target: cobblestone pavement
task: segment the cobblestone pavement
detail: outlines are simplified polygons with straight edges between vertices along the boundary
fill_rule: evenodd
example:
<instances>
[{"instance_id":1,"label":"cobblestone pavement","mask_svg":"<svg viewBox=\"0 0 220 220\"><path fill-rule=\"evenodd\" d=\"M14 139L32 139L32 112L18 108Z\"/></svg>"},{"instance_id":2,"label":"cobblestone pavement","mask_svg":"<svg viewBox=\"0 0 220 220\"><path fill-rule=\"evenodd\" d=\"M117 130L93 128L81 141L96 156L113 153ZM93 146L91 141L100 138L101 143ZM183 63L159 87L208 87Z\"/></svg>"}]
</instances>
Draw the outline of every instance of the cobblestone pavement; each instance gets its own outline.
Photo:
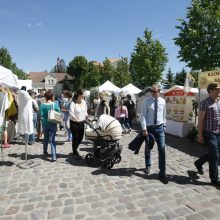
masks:
<instances>
[{"instance_id":1,"label":"cobblestone pavement","mask_svg":"<svg viewBox=\"0 0 220 220\"><path fill-rule=\"evenodd\" d=\"M24 145L15 145L9 149L4 149L4 162L0 167L0 220L34 220L43 219L76 220L85 219L90 220L95 219L99 220L126 219L160 220L171 219L181 220L185 219L189 220L220 219L220 191L210 185L208 174L208 164L204 166L205 174L202 176L198 176L193 163L195 159L206 151L205 147L187 141L187 140L167 135L166 142L168 146L166 151L167 159L167 172L171 177L169 184L164 184L159 181L157 177L158 171L158 155L156 146L155 145L152 153L153 161L151 174L147 176L143 171L144 165L144 149L143 145L139 155L134 155L127 147L128 143L136 134L135 130L130 134L124 135L121 141L123 146L122 161L109 170L87 167L84 160L78 161L72 159L70 143L65 142L66 138L60 130L57 137L58 143L57 149L58 157L58 161L53 163L42 158L42 143L39 142L31 146L28 146L29 155L28 159L38 166L27 169L20 169L17 165L24 161ZM91 145L84 141L80 146L80 154L85 155L92 150Z\"/></svg>"}]
</instances>

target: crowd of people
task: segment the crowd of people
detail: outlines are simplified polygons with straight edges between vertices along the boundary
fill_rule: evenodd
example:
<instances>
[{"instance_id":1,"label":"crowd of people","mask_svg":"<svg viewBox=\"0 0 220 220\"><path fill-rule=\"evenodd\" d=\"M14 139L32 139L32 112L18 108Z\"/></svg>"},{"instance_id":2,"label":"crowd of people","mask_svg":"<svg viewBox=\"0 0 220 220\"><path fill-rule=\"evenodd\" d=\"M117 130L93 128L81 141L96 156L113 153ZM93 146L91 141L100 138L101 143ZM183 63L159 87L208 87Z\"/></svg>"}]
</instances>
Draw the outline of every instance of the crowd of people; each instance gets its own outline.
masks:
<instances>
[{"instance_id":1,"label":"crowd of people","mask_svg":"<svg viewBox=\"0 0 220 220\"><path fill-rule=\"evenodd\" d=\"M45 157L49 157L48 150L49 142L51 146L51 161L56 161L56 143L55 139L58 125L48 121L48 114L52 109L57 112L62 112L63 116L63 124L67 137L67 141L72 143L73 159L81 159L78 149L84 135L84 126L88 116L88 108L82 89L74 93L64 90L61 98L55 98L51 92L44 90L37 96L30 90L26 92L26 88L22 87L18 95L18 133L24 134L23 129L28 130L28 142L31 146L35 142L35 138L39 140L43 136L43 153ZM207 144L208 148L208 152L194 163L199 174L203 175L203 164L209 162L209 173L212 185L220 187L218 172L220 141L220 86L214 83L210 83L207 88L209 97L200 103L199 111L198 132L198 142ZM166 116L166 103L164 99L160 97L160 87L157 83L151 86L151 96L146 98L142 104L141 113L141 125L143 137L147 137L149 134L153 135L158 147L159 165L159 177L163 182L168 182L168 177L166 173L165 144ZM125 134L130 133L132 129L132 122L135 115L135 104L130 95L118 98L113 93L108 103L103 95L95 97L91 106L89 106L90 113L96 117L103 114L110 115L118 119ZM146 141L145 152L145 163L146 167L145 172L149 176L151 165L151 151ZM32 129L26 121L29 118L33 124ZM29 105L25 104L28 99ZM60 129L63 127L60 124Z\"/></svg>"}]
</instances>

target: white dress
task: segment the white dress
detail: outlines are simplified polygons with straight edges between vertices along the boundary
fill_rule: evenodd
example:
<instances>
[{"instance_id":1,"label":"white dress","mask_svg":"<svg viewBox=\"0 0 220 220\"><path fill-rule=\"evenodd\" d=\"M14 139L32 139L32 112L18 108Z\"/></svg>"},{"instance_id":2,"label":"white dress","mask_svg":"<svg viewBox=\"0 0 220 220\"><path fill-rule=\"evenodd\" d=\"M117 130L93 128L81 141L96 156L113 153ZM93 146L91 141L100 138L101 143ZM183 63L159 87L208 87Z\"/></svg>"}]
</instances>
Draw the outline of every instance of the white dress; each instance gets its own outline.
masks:
<instances>
[{"instance_id":1,"label":"white dress","mask_svg":"<svg viewBox=\"0 0 220 220\"><path fill-rule=\"evenodd\" d=\"M18 110L19 108L18 115L18 126L17 133L22 134L31 134L34 132L33 129L33 114L32 99L30 95L29 95L27 91L20 90L18 93Z\"/></svg>"}]
</instances>

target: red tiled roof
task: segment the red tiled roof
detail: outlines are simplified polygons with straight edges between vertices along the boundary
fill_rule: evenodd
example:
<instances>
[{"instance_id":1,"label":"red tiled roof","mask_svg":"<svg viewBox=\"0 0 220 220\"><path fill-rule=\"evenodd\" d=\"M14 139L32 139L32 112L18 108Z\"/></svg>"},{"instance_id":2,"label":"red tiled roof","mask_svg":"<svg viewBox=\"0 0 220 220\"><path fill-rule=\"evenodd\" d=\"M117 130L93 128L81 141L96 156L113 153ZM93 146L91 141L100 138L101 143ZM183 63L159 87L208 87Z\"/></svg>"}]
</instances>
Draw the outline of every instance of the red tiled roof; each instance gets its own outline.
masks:
<instances>
[{"instance_id":1,"label":"red tiled roof","mask_svg":"<svg viewBox=\"0 0 220 220\"><path fill-rule=\"evenodd\" d=\"M29 78L31 79L33 83L36 83L43 82L46 76L51 75L57 78L57 82L58 82L62 81L65 77L66 75L67 77L67 79L72 80L73 78L73 77L66 73L56 73L40 72L30 72L29 74Z\"/></svg>"}]
</instances>

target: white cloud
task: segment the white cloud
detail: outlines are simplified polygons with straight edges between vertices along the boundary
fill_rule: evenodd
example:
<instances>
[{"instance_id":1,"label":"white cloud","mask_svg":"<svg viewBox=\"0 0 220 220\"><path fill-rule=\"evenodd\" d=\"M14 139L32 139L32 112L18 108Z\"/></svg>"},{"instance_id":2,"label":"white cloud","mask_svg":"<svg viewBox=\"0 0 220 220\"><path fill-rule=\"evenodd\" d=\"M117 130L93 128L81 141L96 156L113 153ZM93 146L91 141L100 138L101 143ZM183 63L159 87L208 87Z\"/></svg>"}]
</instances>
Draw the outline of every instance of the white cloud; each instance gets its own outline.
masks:
<instances>
[{"instance_id":1,"label":"white cloud","mask_svg":"<svg viewBox=\"0 0 220 220\"><path fill-rule=\"evenodd\" d=\"M44 24L41 22L37 22L36 25L38 26L42 26Z\"/></svg>"},{"instance_id":2,"label":"white cloud","mask_svg":"<svg viewBox=\"0 0 220 220\"><path fill-rule=\"evenodd\" d=\"M27 24L28 27L32 27L32 24L30 23Z\"/></svg>"}]
</instances>

